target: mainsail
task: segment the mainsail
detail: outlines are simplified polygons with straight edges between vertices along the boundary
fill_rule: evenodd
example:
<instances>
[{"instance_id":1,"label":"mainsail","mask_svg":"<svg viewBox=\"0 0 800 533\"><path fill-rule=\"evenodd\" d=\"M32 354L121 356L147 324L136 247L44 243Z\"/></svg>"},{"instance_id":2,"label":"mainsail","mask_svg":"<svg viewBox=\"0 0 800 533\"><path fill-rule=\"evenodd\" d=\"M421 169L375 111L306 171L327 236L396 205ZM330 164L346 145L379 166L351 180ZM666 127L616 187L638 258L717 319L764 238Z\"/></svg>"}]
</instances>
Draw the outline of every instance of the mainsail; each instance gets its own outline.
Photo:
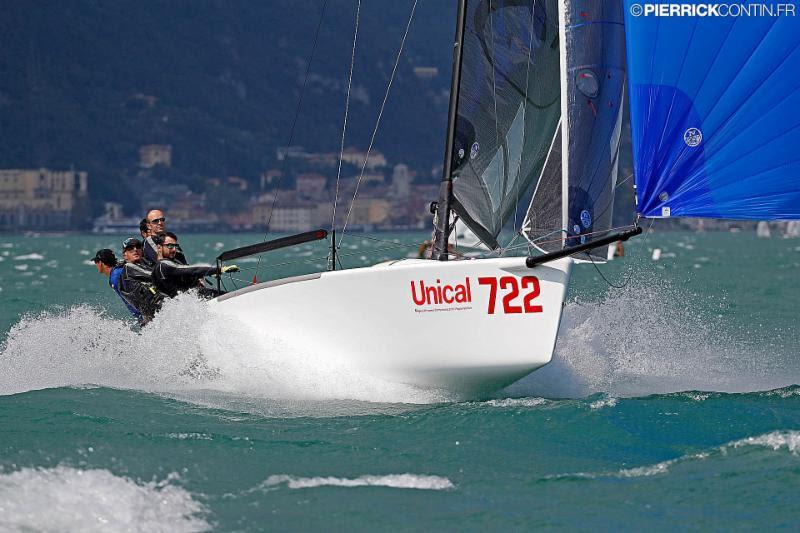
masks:
<instances>
[{"instance_id":1,"label":"mainsail","mask_svg":"<svg viewBox=\"0 0 800 533\"><path fill-rule=\"evenodd\" d=\"M770 2L716 5L684 0L681 4L659 1L643 4L625 0L626 24L634 166L639 214L650 217L684 216L767 220L800 218L800 51L800 31L792 4ZM726 9L724 13L708 9Z\"/></svg>"},{"instance_id":2,"label":"mainsail","mask_svg":"<svg viewBox=\"0 0 800 533\"><path fill-rule=\"evenodd\" d=\"M622 7L619 2L603 0L561 0L561 116L561 125L538 183L523 226L523 234L539 248L547 252L574 245L586 243L605 236L611 227L614 191L616 185L625 73L625 45ZM606 256L605 247L594 254L598 260L604 260Z\"/></svg>"},{"instance_id":3,"label":"mainsail","mask_svg":"<svg viewBox=\"0 0 800 533\"><path fill-rule=\"evenodd\" d=\"M492 248L498 247L497 236L542 169L560 118L558 30L558 4L556 0L467 0L461 73L453 144L451 177L453 181L454 210L485 244Z\"/></svg>"}]
</instances>

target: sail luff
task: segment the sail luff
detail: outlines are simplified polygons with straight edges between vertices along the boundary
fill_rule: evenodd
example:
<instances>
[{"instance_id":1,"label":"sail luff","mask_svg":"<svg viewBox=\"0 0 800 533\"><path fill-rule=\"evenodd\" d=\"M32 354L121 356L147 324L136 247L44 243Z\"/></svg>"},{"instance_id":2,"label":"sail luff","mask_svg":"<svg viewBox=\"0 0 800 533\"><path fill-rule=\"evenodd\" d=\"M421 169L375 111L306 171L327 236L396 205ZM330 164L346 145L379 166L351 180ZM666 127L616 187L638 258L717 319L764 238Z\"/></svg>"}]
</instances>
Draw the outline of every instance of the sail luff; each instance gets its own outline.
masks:
<instances>
[{"instance_id":1,"label":"sail luff","mask_svg":"<svg viewBox=\"0 0 800 533\"><path fill-rule=\"evenodd\" d=\"M611 228L621 126L625 74L623 16L619 5L613 2L582 2L575 0L559 0L560 78L561 109L560 144L557 151L552 146L543 181L549 178L551 186L536 191L527 217L532 221L547 221L555 226L548 228L532 222L524 236L536 246L547 252L553 252L552 234L559 231L560 247L587 243L602 236ZM560 216L557 222L552 219L553 203L539 199L540 194L552 194L556 190L560 196ZM553 173L560 170L560 187L555 187ZM561 159L558 169L551 159L557 152ZM605 254L594 253L598 261L605 259ZM543 210L543 214L537 213L535 209Z\"/></svg>"},{"instance_id":2,"label":"sail luff","mask_svg":"<svg viewBox=\"0 0 800 533\"><path fill-rule=\"evenodd\" d=\"M570 102L568 92L568 78L567 39L566 33L567 25L567 6L565 0L559 0L559 33L560 53L559 57L561 88L561 169L562 182L561 189L561 229L566 230L569 226L569 150L570 131L569 118L569 108ZM565 246L567 233L562 230L561 235L562 240L561 247Z\"/></svg>"},{"instance_id":3,"label":"sail luff","mask_svg":"<svg viewBox=\"0 0 800 533\"><path fill-rule=\"evenodd\" d=\"M447 260L449 256L448 251L448 244L450 228L450 215L453 205L453 178L452 174L453 150L460 89L463 52L464 32L466 20L466 0L459 0L457 13L456 30L454 42L451 86L448 114L448 123L445 147L442 182L441 182L438 206L432 259Z\"/></svg>"}]
</instances>

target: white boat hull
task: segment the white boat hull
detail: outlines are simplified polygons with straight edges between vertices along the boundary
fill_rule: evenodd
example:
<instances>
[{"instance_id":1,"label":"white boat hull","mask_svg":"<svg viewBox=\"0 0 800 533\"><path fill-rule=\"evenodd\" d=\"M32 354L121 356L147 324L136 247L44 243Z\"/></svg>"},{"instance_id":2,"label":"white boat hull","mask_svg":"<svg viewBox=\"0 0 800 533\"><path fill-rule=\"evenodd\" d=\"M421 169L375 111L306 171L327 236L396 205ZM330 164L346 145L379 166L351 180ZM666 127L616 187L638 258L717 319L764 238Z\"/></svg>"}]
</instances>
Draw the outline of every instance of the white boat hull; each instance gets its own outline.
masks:
<instances>
[{"instance_id":1,"label":"white boat hull","mask_svg":"<svg viewBox=\"0 0 800 533\"><path fill-rule=\"evenodd\" d=\"M302 276L254 285L219 297L210 304L214 312L235 317L258 332L268 332L282 341L309 353L330 355L360 371L388 380L465 395L485 394L510 384L549 362L552 357L572 265L571 259L563 259L530 269L525 266L525 258L498 258L468 261L403 260L374 266Z\"/></svg>"}]
</instances>

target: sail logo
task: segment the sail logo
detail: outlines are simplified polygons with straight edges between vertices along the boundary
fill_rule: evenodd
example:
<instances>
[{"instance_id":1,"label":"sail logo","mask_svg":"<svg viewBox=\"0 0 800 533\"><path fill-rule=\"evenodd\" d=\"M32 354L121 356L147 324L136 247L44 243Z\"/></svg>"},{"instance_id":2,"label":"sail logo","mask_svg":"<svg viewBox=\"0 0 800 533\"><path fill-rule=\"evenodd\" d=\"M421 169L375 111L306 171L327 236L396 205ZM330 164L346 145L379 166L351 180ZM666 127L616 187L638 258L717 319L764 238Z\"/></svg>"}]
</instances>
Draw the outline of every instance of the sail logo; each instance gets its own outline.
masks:
<instances>
[{"instance_id":1,"label":"sail logo","mask_svg":"<svg viewBox=\"0 0 800 533\"><path fill-rule=\"evenodd\" d=\"M470 159L474 159L477 157L479 150L479 144L478 142L474 142L471 147L470 152Z\"/></svg>"},{"instance_id":2,"label":"sail logo","mask_svg":"<svg viewBox=\"0 0 800 533\"><path fill-rule=\"evenodd\" d=\"M662 17L767 17L796 16L796 7L794 3L767 3L763 2L755 3L676 3L647 3L643 4L635 3L630 6L629 11L632 16L637 17L647 16Z\"/></svg>"},{"instance_id":3,"label":"sail logo","mask_svg":"<svg viewBox=\"0 0 800 533\"><path fill-rule=\"evenodd\" d=\"M686 130L684 134L684 142L690 147L695 147L699 145L702 141L702 133L698 128L691 127Z\"/></svg>"},{"instance_id":4,"label":"sail logo","mask_svg":"<svg viewBox=\"0 0 800 533\"><path fill-rule=\"evenodd\" d=\"M590 212L587 210L583 210L580 214L580 220L584 227L588 229L591 226L592 222L592 218Z\"/></svg>"},{"instance_id":5,"label":"sail logo","mask_svg":"<svg viewBox=\"0 0 800 533\"><path fill-rule=\"evenodd\" d=\"M463 283L446 284L442 284L440 279L436 280L435 284L426 284L422 279L417 284L411 280L411 289L412 299L417 306L449 304L460 304L472 302L470 280L467 276Z\"/></svg>"}]
</instances>

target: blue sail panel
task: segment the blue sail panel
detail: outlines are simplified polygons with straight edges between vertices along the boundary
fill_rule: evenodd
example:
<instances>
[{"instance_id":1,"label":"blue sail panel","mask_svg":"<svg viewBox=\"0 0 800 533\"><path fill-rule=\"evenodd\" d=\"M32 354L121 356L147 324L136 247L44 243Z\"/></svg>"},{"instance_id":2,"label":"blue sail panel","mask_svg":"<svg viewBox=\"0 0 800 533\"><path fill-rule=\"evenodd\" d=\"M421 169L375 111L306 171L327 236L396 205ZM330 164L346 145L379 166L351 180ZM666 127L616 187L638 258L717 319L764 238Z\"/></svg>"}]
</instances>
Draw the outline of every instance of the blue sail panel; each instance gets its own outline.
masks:
<instances>
[{"instance_id":1,"label":"blue sail panel","mask_svg":"<svg viewBox=\"0 0 800 533\"><path fill-rule=\"evenodd\" d=\"M632 135L638 211L648 217L675 216L751 219L800 219L800 19L785 9L786 3L768 1L757 4L725 4L727 12L712 12L708 7L722 5L691 1L673 2L655 0L646 4L624 0Z\"/></svg>"}]
</instances>

